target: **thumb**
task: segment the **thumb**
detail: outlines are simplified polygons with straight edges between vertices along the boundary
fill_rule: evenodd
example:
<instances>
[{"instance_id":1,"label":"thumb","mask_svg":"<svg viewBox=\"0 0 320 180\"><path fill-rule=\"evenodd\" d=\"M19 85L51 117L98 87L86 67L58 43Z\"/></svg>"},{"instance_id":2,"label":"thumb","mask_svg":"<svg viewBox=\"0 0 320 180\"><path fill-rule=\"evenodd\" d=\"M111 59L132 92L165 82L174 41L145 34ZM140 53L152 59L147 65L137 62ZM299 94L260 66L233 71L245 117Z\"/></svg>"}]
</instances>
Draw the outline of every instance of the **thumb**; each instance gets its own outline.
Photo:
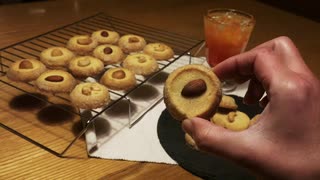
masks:
<instances>
[{"instance_id":1,"label":"thumb","mask_svg":"<svg viewBox=\"0 0 320 180\"><path fill-rule=\"evenodd\" d=\"M185 132L191 135L199 149L207 152L222 156L235 161L242 161L248 158L248 152L250 145L250 140L246 138L247 136L245 131L231 131L222 127L213 124L210 121L195 117L196 118L187 119L182 122L182 127Z\"/></svg>"}]
</instances>

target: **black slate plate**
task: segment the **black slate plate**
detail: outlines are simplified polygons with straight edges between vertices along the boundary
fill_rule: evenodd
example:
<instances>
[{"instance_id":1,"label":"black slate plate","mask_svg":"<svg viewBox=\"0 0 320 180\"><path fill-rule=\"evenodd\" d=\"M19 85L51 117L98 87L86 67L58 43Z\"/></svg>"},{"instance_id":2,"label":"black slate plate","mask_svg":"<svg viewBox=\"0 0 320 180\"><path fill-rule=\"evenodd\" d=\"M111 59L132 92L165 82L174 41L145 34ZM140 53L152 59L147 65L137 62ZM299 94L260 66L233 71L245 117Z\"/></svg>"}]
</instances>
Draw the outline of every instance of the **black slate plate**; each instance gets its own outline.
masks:
<instances>
[{"instance_id":1,"label":"black slate plate","mask_svg":"<svg viewBox=\"0 0 320 180\"><path fill-rule=\"evenodd\" d=\"M173 159L182 167L195 175L205 179L221 179L225 180L230 179L255 179L255 177L250 174L244 169L227 160L220 157L206 154L202 152L197 151L189 147L185 142L184 133L181 127L181 123L173 119L167 110L164 110L161 115L158 122L157 131L160 142L162 146L171 158ZM234 97L238 106L238 110L244 112L251 118L255 115L262 112L262 109L257 105L252 106L248 106L242 103L242 98L237 96L231 96Z\"/></svg>"}]
</instances>

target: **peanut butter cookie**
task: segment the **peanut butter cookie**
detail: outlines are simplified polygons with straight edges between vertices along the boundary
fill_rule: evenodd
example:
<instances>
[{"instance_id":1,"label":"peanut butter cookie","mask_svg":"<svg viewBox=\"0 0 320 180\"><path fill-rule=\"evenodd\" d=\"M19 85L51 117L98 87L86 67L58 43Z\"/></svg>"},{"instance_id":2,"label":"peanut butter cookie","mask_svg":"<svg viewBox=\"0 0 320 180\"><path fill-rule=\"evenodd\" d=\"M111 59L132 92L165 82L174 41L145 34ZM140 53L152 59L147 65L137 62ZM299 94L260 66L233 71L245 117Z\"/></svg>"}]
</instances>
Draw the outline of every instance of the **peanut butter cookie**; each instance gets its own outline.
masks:
<instances>
[{"instance_id":1,"label":"peanut butter cookie","mask_svg":"<svg viewBox=\"0 0 320 180\"><path fill-rule=\"evenodd\" d=\"M236 103L234 98L230 96L224 95L223 94L221 101L219 105L219 108L223 108L228 109L235 110L239 107L238 106Z\"/></svg>"},{"instance_id":2,"label":"peanut butter cookie","mask_svg":"<svg viewBox=\"0 0 320 180\"><path fill-rule=\"evenodd\" d=\"M62 47L51 47L42 51L40 55L40 60L48 67L54 69L62 69L67 66L70 60L75 56L73 52L72 53L69 49Z\"/></svg>"},{"instance_id":3,"label":"peanut butter cookie","mask_svg":"<svg viewBox=\"0 0 320 180\"><path fill-rule=\"evenodd\" d=\"M94 56L99 59L106 65L121 63L125 56L122 50L118 46L112 45L101 45L97 47L96 47L93 53L93 57Z\"/></svg>"},{"instance_id":4,"label":"peanut butter cookie","mask_svg":"<svg viewBox=\"0 0 320 180\"><path fill-rule=\"evenodd\" d=\"M67 44L67 48L79 55L90 55L94 49L95 49L98 44L98 42L90 37L91 36L85 35L78 35L69 39L68 43Z\"/></svg>"},{"instance_id":5,"label":"peanut butter cookie","mask_svg":"<svg viewBox=\"0 0 320 180\"><path fill-rule=\"evenodd\" d=\"M132 52L137 52L142 51L145 46L146 46L146 42L144 38L140 36L131 34L127 34L127 35L122 36L119 40L118 44L119 46L123 51L124 52L128 54Z\"/></svg>"},{"instance_id":6,"label":"peanut butter cookie","mask_svg":"<svg viewBox=\"0 0 320 180\"><path fill-rule=\"evenodd\" d=\"M112 69L108 69L101 78L100 81L100 83L111 89L116 90L128 90L135 86L136 84L136 80L135 76L133 72L125 68L110 68Z\"/></svg>"},{"instance_id":7,"label":"peanut butter cookie","mask_svg":"<svg viewBox=\"0 0 320 180\"><path fill-rule=\"evenodd\" d=\"M107 88L104 86L98 83L92 82L85 82L87 83L82 83L77 85L70 94L70 98L73 104L78 107L84 109L92 109L99 108L103 106L109 102L110 98L110 96Z\"/></svg>"},{"instance_id":8,"label":"peanut butter cookie","mask_svg":"<svg viewBox=\"0 0 320 180\"><path fill-rule=\"evenodd\" d=\"M10 80L17 81L27 82L32 81L36 79L45 71L46 71L46 66L42 63L39 61L35 59L21 59L23 60L18 60L11 64L8 71L7 72L7 76Z\"/></svg>"},{"instance_id":9,"label":"peanut butter cookie","mask_svg":"<svg viewBox=\"0 0 320 180\"><path fill-rule=\"evenodd\" d=\"M153 57L157 60L168 60L174 56L174 52L172 48L167 45L163 43L150 43L145 46L143 51L144 53L149 55Z\"/></svg>"},{"instance_id":10,"label":"peanut butter cookie","mask_svg":"<svg viewBox=\"0 0 320 180\"><path fill-rule=\"evenodd\" d=\"M240 131L244 130L248 128L250 123L250 119L245 113L238 111L232 111L228 113L222 113L218 112L211 118L211 122L212 122L217 125L221 126L234 131Z\"/></svg>"},{"instance_id":11,"label":"peanut butter cookie","mask_svg":"<svg viewBox=\"0 0 320 180\"><path fill-rule=\"evenodd\" d=\"M157 62L153 57L146 54L141 53L137 53L135 54L131 54L127 56L122 65L126 68L134 72L135 74L142 75L146 76L151 74L155 72L159 69L158 63Z\"/></svg>"},{"instance_id":12,"label":"peanut butter cookie","mask_svg":"<svg viewBox=\"0 0 320 180\"><path fill-rule=\"evenodd\" d=\"M76 83L76 81L74 77L69 73L65 71L59 70L48 70L40 75L36 80L35 83L36 87L41 90L46 92L59 93L69 93L75 87Z\"/></svg>"},{"instance_id":13,"label":"peanut butter cookie","mask_svg":"<svg viewBox=\"0 0 320 180\"><path fill-rule=\"evenodd\" d=\"M120 38L119 33L115 32L116 31L104 30L99 30L92 33L92 39L96 40L98 43L99 44L116 44L118 42L119 38Z\"/></svg>"},{"instance_id":14,"label":"peanut butter cookie","mask_svg":"<svg viewBox=\"0 0 320 180\"><path fill-rule=\"evenodd\" d=\"M104 64L99 59L89 56L80 56L71 60L68 67L72 74L77 77L86 77L95 76L101 73L104 69Z\"/></svg>"}]
</instances>

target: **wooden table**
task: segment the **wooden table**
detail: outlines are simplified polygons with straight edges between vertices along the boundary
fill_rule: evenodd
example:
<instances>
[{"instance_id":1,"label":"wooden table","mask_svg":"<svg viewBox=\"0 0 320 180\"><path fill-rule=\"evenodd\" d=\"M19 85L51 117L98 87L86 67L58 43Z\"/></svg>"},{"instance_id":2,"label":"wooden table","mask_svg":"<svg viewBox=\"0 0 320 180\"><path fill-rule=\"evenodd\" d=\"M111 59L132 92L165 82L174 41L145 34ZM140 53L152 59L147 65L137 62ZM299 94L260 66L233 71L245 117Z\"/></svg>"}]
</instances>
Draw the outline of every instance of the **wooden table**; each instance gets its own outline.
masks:
<instances>
[{"instance_id":1,"label":"wooden table","mask_svg":"<svg viewBox=\"0 0 320 180\"><path fill-rule=\"evenodd\" d=\"M61 1L57 0L33 3L9 5L0 7L0 47L4 47L9 45L76 21L96 13L101 12L120 18L192 37L198 39L203 39L202 15L207 8L226 7L240 9L256 16L257 24L247 48L251 48L256 45L281 35L286 35L293 39L312 71L320 78L320 71L319 50L320 44L320 25L316 22L267 5L257 1L221 1L207 0L203 1L191 0L187 2L180 0L143 1L117 0L104 1L100 0L89 1L79 0ZM60 158L3 128L0 128L0 179L33 179L37 178L42 179L46 178L63 179L96 179L100 178L107 179L159 179L198 179L179 166L153 163L135 162L89 158ZM3 84L0 84L0 118L2 123L6 124L13 120L32 120L40 117L24 110L16 111L18 105L8 103L17 95ZM80 139L77 143L76 147L71 150L71 155L85 155L85 141ZM31 136L37 136L37 131L29 132L22 122L11 124L15 129ZM34 106L30 111L35 113L39 110ZM44 141L54 137L38 137ZM61 144L50 144L58 147ZM71 116L72 121L77 121Z\"/></svg>"}]
</instances>

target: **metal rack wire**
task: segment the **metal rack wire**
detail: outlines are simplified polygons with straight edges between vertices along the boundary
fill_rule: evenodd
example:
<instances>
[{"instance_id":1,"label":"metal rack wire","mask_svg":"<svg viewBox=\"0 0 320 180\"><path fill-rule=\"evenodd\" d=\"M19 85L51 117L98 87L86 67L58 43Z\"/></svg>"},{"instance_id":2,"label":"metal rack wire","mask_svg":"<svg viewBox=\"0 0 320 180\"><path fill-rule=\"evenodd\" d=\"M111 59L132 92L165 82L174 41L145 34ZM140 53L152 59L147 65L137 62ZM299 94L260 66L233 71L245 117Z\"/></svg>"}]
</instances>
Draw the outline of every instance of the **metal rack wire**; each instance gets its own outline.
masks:
<instances>
[{"instance_id":1,"label":"metal rack wire","mask_svg":"<svg viewBox=\"0 0 320 180\"><path fill-rule=\"evenodd\" d=\"M110 91L111 94L116 97L113 101L103 108L99 110L91 110L95 115L87 120L84 127L81 131L61 153L53 153L59 156L63 156L79 137L85 133L90 123L92 123L96 118L118 102L125 99L128 103L130 108L130 99L127 98L129 94L145 83L164 69L169 66L182 56L187 53L192 49L200 45L204 41L200 40L197 40L184 36L166 31L150 27L132 22L114 17L101 13L89 17L65 26L53 30L48 32L17 43L4 48L0 49L0 70L1 74L5 74L11 63L19 59L32 58L38 59L41 52L45 49L52 46L65 46L68 40L75 35L86 34L90 34L97 30L104 29L108 29L116 31L120 34L136 34L144 37L147 42L161 42L165 43L173 48L176 55L172 61L159 62L159 71L148 77L141 77L143 76L137 77L138 85L126 92ZM35 96L24 89L23 89L7 81L0 79L0 82L32 96ZM56 94L54 96L63 100L70 102L67 97ZM68 111L79 116L83 116L79 112L66 109ZM49 100L41 98L41 100L47 103L54 104ZM33 83L26 83L27 86L33 87ZM2 127L6 125L1 123ZM119 65L111 65L115 67ZM35 98L39 98L37 95ZM130 110L129 111L129 117L130 115Z\"/></svg>"}]
</instances>

